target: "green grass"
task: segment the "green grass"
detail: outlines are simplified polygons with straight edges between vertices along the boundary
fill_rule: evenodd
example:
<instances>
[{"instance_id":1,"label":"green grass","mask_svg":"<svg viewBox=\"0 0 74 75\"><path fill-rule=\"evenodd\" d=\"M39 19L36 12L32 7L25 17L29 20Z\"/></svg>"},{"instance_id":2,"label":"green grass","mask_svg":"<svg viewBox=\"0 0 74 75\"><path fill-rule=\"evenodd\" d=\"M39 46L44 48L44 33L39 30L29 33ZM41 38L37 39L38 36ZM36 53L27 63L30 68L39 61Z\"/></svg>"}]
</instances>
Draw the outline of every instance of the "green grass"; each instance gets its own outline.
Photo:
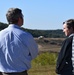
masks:
<instances>
[{"instance_id":1,"label":"green grass","mask_svg":"<svg viewBox=\"0 0 74 75\"><path fill-rule=\"evenodd\" d=\"M55 70L55 65L51 65L47 66L41 66L33 67L28 71L29 75L56 75Z\"/></svg>"},{"instance_id":2,"label":"green grass","mask_svg":"<svg viewBox=\"0 0 74 75\"><path fill-rule=\"evenodd\" d=\"M32 68L28 71L29 75L56 75L55 70L56 61L57 57L57 53L51 53L47 52L45 53L41 53L40 56L39 54L37 58L32 61Z\"/></svg>"}]
</instances>

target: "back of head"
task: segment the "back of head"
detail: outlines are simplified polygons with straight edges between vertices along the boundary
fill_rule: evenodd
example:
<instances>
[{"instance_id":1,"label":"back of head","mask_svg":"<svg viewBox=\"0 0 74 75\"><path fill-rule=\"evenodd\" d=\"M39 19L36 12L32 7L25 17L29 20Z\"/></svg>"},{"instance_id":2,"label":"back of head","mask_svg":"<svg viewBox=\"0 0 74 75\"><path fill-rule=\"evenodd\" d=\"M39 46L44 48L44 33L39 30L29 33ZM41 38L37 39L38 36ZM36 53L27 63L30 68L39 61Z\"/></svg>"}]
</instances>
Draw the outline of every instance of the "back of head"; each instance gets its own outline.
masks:
<instances>
[{"instance_id":1,"label":"back of head","mask_svg":"<svg viewBox=\"0 0 74 75\"><path fill-rule=\"evenodd\" d=\"M24 16L22 14L22 10L18 8L11 8L7 11L6 16L7 20L9 24L17 24L18 22L18 18Z\"/></svg>"}]
</instances>

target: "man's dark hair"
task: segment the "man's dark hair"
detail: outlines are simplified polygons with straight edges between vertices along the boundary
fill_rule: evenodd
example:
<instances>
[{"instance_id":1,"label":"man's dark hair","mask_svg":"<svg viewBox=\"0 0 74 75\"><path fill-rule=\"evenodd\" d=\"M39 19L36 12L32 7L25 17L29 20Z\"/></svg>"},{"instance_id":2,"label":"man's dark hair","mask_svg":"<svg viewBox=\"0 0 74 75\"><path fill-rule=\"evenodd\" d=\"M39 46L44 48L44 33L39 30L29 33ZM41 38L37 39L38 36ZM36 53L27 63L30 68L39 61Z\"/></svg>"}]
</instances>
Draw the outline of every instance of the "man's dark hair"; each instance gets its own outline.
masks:
<instances>
[{"instance_id":1,"label":"man's dark hair","mask_svg":"<svg viewBox=\"0 0 74 75\"><path fill-rule=\"evenodd\" d=\"M6 16L7 20L9 24L17 24L19 16L20 17L22 18L23 17L22 12L22 10L18 8L11 8L7 11Z\"/></svg>"},{"instance_id":2,"label":"man's dark hair","mask_svg":"<svg viewBox=\"0 0 74 75\"><path fill-rule=\"evenodd\" d=\"M74 19L69 19L64 22L63 23L63 24L67 24L67 28L70 29L72 27L74 31Z\"/></svg>"}]
</instances>

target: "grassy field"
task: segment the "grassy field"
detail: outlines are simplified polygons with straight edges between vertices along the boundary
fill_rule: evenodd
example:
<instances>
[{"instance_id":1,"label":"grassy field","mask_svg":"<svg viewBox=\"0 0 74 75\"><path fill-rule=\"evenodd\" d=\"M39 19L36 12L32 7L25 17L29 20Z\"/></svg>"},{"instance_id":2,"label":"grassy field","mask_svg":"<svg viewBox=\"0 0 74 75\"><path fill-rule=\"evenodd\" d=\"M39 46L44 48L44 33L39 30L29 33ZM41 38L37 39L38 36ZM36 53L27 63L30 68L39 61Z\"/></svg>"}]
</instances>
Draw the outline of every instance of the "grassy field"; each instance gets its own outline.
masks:
<instances>
[{"instance_id":1,"label":"grassy field","mask_svg":"<svg viewBox=\"0 0 74 75\"><path fill-rule=\"evenodd\" d=\"M38 45L39 51L39 56L38 54L37 58L35 58L32 62L32 67L28 72L29 75L56 75L55 71L56 63L57 58L59 50L60 50L62 44L62 40L63 42L64 38L54 38L56 39L52 38L47 38L41 39L35 38L36 41Z\"/></svg>"},{"instance_id":2,"label":"grassy field","mask_svg":"<svg viewBox=\"0 0 74 75\"><path fill-rule=\"evenodd\" d=\"M29 71L29 73L28 71L29 75L56 75L55 71L56 61L57 57L57 53L52 53L48 52L50 53L46 52L44 53L39 54L37 58L32 61L32 67Z\"/></svg>"},{"instance_id":3,"label":"grassy field","mask_svg":"<svg viewBox=\"0 0 74 75\"><path fill-rule=\"evenodd\" d=\"M29 75L56 75L55 70L55 66L54 65L51 65L47 66L41 66L35 67L30 70L29 69L29 73L28 71Z\"/></svg>"},{"instance_id":4,"label":"grassy field","mask_svg":"<svg viewBox=\"0 0 74 75\"><path fill-rule=\"evenodd\" d=\"M60 49L63 41L65 38L45 38L41 39L35 38L36 41L38 45L39 49L39 53L42 52L47 52L45 51L52 52L59 52Z\"/></svg>"}]
</instances>

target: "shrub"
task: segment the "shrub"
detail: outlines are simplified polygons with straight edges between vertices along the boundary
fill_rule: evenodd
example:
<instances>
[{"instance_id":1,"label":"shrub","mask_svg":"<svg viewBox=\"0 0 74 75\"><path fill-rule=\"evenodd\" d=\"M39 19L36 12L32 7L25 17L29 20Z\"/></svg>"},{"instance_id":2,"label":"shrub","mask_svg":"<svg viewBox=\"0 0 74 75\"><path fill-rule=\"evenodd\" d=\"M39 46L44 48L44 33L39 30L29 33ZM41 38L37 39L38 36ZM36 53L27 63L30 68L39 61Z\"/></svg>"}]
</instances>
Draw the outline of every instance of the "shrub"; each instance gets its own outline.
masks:
<instances>
[{"instance_id":1,"label":"shrub","mask_svg":"<svg viewBox=\"0 0 74 75\"><path fill-rule=\"evenodd\" d=\"M39 55L38 56L36 59L34 59L32 63L36 65L42 65L40 66L49 65L55 65L56 64L57 54L58 53L53 53L45 52L47 53L42 53Z\"/></svg>"}]
</instances>

